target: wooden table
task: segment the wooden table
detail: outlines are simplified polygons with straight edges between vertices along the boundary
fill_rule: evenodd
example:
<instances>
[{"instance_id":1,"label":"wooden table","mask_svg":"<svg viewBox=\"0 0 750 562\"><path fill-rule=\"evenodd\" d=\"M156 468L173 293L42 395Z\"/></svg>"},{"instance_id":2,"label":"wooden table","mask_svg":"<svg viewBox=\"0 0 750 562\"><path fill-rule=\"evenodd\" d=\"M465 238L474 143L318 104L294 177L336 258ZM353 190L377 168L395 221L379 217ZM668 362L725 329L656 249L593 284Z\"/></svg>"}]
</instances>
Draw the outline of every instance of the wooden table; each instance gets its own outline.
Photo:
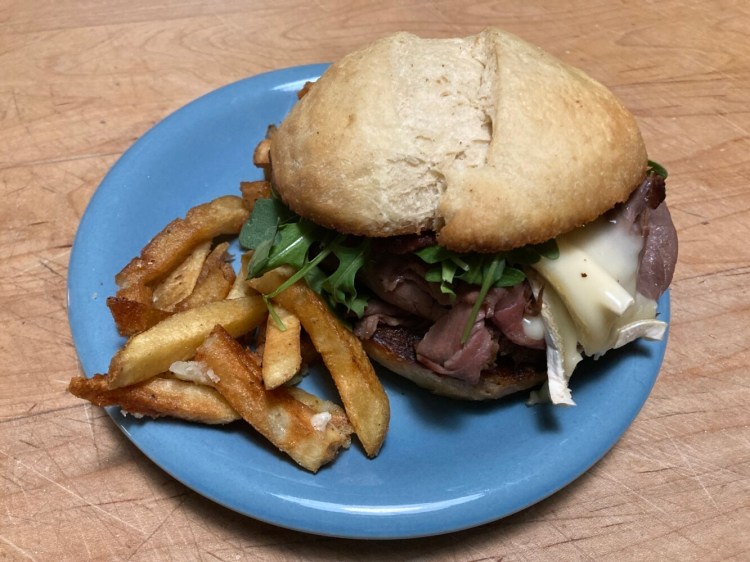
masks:
<instances>
[{"instance_id":1,"label":"wooden table","mask_svg":"<svg viewBox=\"0 0 750 562\"><path fill-rule=\"evenodd\" d=\"M0 560L326 560L330 559L535 560L750 560L750 386L748 382L750 309L750 4L739 0L715 2L595 0L480 2L238 1L195 2L130 0L104 2L7 0L0 5L0 317L0 381ZM473 34L489 24L500 26L540 45L609 85L637 116L652 157L670 169L669 202L680 237L680 258L672 290L673 319L665 361L655 388L634 424L605 458L569 487L521 513L476 529L429 539L369 543L305 535L260 523L213 504L166 475L129 443L104 412L65 393L67 381L79 371L66 317L66 270L77 223L104 174L134 141L160 119L187 102L222 85L269 69L337 59L360 44L397 29L433 37Z\"/></svg>"}]
</instances>

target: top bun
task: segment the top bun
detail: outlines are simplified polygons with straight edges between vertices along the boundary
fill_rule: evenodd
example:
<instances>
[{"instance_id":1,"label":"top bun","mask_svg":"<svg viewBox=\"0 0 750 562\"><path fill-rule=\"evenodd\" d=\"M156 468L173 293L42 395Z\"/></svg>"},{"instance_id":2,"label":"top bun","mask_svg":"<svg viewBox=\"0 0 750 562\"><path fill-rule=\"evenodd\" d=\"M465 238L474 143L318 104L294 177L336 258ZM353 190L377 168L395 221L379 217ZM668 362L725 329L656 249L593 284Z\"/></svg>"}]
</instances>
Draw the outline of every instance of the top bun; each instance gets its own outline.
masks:
<instances>
[{"instance_id":1,"label":"top bun","mask_svg":"<svg viewBox=\"0 0 750 562\"><path fill-rule=\"evenodd\" d=\"M498 29L488 29L477 35L459 39L423 39L404 32L383 38L333 64L298 102L271 138L271 159L275 189L297 214L340 232L377 237L436 230L440 244L455 251L495 252L544 241L585 224L627 198L645 176L647 153L635 120L608 89L579 70L562 63L540 49Z\"/></svg>"}]
</instances>

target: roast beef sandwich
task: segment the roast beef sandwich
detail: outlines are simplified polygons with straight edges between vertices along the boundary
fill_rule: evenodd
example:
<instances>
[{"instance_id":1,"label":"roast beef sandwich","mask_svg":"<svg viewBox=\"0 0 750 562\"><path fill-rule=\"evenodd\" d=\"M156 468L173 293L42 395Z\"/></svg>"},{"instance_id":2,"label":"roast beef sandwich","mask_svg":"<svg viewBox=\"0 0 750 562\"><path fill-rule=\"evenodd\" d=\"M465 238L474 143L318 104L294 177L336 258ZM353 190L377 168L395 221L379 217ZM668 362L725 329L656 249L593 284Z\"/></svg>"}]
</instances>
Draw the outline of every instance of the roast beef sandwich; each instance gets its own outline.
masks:
<instances>
[{"instance_id":1,"label":"roast beef sandwich","mask_svg":"<svg viewBox=\"0 0 750 562\"><path fill-rule=\"evenodd\" d=\"M495 398L544 383L536 396L561 404L574 404L567 382L582 356L598 357L637 338L662 338L667 325L658 319L656 301L671 281L677 254L677 236L665 202L665 169L649 160L635 119L609 90L589 76L516 37L494 28L477 35L454 39L424 39L404 32L384 38L335 62L301 97L281 124L269 133L272 198L256 209L242 236L247 246L256 250L249 273L254 276L285 262L296 266L308 283L342 311L374 360L438 394L467 399Z\"/></svg>"}]
</instances>

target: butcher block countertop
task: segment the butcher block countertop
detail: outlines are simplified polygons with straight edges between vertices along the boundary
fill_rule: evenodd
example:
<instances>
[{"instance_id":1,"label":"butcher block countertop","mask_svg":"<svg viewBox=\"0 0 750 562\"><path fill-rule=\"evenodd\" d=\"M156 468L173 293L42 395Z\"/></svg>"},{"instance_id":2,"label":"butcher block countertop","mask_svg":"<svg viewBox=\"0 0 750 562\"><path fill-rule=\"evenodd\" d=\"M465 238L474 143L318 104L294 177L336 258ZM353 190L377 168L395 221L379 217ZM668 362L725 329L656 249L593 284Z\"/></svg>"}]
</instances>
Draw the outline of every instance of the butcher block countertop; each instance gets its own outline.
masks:
<instances>
[{"instance_id":1,"label":"butcher block countertop","mask_svg":"<svg viewBox=\"0 0 750 562\"><path fill-rule=\"evenodd\" d=\"M160 1L132 0L39 2L10 0L0 3L0 505L0 560L435 560L439 561L624 560L750 560L750 4L742 1L624 0L378 2L275 0ZM145 457L102 410L66 393L67 382L81 372L68 322L67 275L74 235L89 201L108 170L129 147L156 123L187 103L226 84L273 69L335 60L366 42L400 29L434 37L470 35L489 25L501 27L535 43L607 84L637 117L651 157L669 169L668 202L680 237L679 260L671 290L671 325L665 358L653 391L628 431L598 463L562 491L520 512L482 526L429 538L369 541L318 536L276 527L221 507L178 482Z\"/></svg>"}]
</instances>

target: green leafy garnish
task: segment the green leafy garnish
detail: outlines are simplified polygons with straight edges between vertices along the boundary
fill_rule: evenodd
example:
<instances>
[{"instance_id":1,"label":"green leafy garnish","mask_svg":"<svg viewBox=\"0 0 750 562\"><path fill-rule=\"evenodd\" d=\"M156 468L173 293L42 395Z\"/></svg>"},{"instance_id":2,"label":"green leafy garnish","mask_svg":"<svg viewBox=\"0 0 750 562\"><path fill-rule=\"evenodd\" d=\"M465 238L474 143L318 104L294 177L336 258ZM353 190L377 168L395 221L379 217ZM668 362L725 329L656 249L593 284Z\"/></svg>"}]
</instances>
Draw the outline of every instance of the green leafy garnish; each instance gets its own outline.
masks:
<instances>
[{"instance_id":1,"label":"green leafy garnish","mask_svg":"<svg viewBox=\"0 0 750 562\"><path fill-rule=\"evenodd\" d=\"M244 248L255 250L248 266L248 278L254 278L282 265L292 265L297 271L271 294L265 295L264 299L271 310L270 300L300 279L305 279L311 288L328 299L333 308L340 304L359 317L363 315L366 301L357 291L355 284L356 273L365 263L369 254L369 241L337 233L319 226L294 214L276 197L256 201L251 217L244 226L240 235L240 243ZM318 266L330 256L337 258L338 264L330 275Z\"/></svg>"},{"instance_id":2,"label":"green leafy garnish","mask_svg":"<svg viewBox=\"0 0 750 562\"><path fill-rule=\"evenodd\" d=\"M668 172L665 167L654 161L648 159L647 164L647 174L654 173L660 176L665 180L668 176Z\"/></svg>"}]
</instances>

